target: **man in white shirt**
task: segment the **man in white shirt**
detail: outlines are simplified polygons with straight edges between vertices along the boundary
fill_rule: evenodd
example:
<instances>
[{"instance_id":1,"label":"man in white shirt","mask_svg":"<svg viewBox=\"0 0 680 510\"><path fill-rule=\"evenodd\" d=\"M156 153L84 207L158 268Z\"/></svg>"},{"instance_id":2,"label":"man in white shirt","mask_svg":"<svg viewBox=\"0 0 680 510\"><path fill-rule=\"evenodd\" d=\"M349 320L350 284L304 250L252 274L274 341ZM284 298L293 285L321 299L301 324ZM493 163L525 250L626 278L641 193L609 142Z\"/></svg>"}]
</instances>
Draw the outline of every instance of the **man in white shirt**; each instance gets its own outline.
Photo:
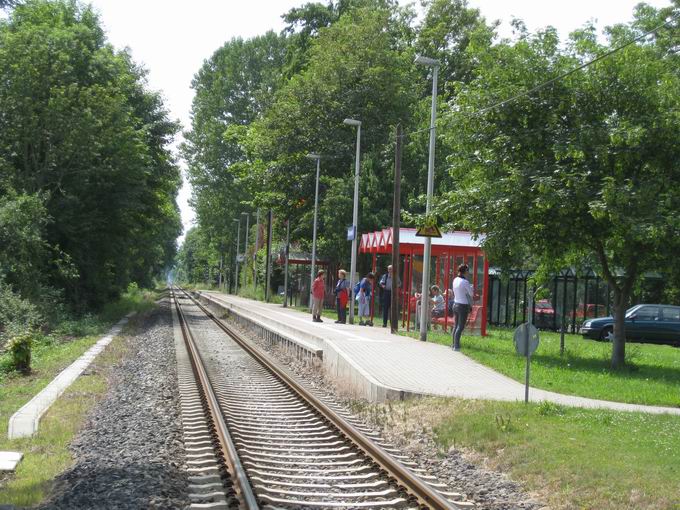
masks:
<instances>
[{"instance_id":1,"label":"man in white shirt","mask_svg":"<svg viewBox=\"0 0 680 510\"><path fill-rule=\"evenodd\" d=\"M453 343L453 351L460 351L460 339L472 306L474 293L472 284L468 281L469 273L469 268L467 264L462 264L458 269L458 276L454 279L453 284L454 301L453 314L455 321L455 326L452 331Z\"/></svg>"}]
</instances>

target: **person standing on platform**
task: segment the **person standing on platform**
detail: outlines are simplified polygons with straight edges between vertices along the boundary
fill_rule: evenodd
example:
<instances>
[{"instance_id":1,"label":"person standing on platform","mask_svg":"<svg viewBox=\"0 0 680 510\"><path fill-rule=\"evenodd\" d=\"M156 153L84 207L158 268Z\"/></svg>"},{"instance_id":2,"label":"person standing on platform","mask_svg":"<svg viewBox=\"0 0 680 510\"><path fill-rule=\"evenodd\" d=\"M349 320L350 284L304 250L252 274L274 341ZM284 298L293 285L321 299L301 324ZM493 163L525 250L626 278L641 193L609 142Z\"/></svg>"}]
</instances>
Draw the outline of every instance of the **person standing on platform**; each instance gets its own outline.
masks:
<instances>
[{"instance_id":1,"label":"person standing on platform","mask_svg":"<svg viewBox=\"0 0 680 510\"><path fill-rule=\"evenodd\" d=\"M347 310L346 308L349 297L349 283L346 277L346 271L341 268L338 272L338 280L334 292L336 298L336 302L338 318L335 322L345 324L346 322L346 314Z\"/></svg>"},{"instance_id":2,"label":"person standing on platform","mask_svg":"<svg viewBox=\"0 0 680 510\"><path fill-rule=\"evenodd\" d=\"M312 313L314 322L323 322L320 317L322 310L325 291L324 279L325 279L325 270L319 270L315 279L312 285Z\"/></svg>"},{"instance_id":3,"label":"person standing on platform","mask_svg":"<svg viewBox=\"0 0 680 510\"><path fill-rule=\"evenodd\" d=\"M370 299L375 277L373 273L369 272L361 281L358 285L359 287L357 295L357 300L359 304L359 325L374 326L370 318Z\"/></svg>"},{"instance_id":4,"label":"person standing on platform","mask_svg":"<svg viewBox=\"0 0 680 510\"><path fill-rule=\"evenodd\" d=\"M383 322L383 327L387 327L390 315L391 303L391 296L393 285L393 276L392 274L393 266L388 264L387 273L383 274L379 283L382 290L382 300ZM398 278L396 288L398 290L400 286L400 282Z\"/></svg>"},{"instance_id":5,"label":"person standing on platform","mask_svg":"<svg viewBox=\"0 0 680 510\"><path fill-rule=\"evenodd\" d=\"M460 339L472 306L474 293L472 285L469 281L469 268L467 264L461 264L458 269L458 275L453 282L453 289L454 299L453 314L455 325L452 331L453 343L453 351L460 351Z\"/></svg>"}]
</instances>

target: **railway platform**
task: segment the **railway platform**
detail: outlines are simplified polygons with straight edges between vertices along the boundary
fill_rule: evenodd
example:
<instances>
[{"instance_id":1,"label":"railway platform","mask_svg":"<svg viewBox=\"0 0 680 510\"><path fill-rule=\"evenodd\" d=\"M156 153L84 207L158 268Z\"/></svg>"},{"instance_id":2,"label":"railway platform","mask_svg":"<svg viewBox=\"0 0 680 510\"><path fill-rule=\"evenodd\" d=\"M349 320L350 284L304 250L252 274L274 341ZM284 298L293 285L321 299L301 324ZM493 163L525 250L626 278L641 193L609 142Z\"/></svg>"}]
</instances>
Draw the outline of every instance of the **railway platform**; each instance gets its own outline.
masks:
<instances>
[{"instance_id":1,"label":"railway platform","mask_svg":"<svg viewBox=\"0 0 680 510\"><path fill-rule=\"evenodd\" d=\"M227 310L243 321L248 321L277 338L281 338L301 352L320 358L327 373L352 394L373 401L406 398L412 396L441 396L508 401L524 401L524 385L474 361L461 352L455 352L449 347L391 334L388 328L339 324L327 319L322 323L312 323L310 315L275 304L265 303L228 294L210 291L199 291L201 298L212 306ZM603 408L621 411L680 414L680 408L638 405L599 400L567 395L531 388L529 392L530 401L549 401L563 405L588 408Z\"/></svg>"}]
</instances>

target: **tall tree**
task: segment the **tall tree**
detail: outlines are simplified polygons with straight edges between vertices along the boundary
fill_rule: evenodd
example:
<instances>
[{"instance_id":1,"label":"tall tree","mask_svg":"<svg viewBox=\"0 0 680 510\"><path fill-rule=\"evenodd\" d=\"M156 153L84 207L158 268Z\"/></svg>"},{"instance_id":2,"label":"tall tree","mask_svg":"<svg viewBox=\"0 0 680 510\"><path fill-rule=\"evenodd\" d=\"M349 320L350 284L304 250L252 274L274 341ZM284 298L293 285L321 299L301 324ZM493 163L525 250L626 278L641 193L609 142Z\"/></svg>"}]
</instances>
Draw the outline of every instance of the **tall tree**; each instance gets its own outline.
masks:
<instances>
[{"instance_id":1,"label":"tall tree","mask_svg":"<svg viewBox=\"0 0 680 510\"><path fill-rule=\"evenodd\" d=\"M395 38L400 31L396 26L402 21L396 10L372 7L352 8L329 27L322 29L310 48L309 62L305 70L295 76L277 93L274 101L261 119L253 124L244 143L250 159L254 185L261 189L257 199L293 220L293 238L311 239L314 200L315 166L303 156L311 152L322 154L322 195L319 245L321 253L334 258L347 251L344 239L345 226L352 221L353 160L356 131L343 125L343 118L354 117L362 121L361 229L376 228L389 222L389 204L391 200L390 126L409 117L409 108L414 103L412 53L399 50L399 45Z\"/></svg>"},{"instance_id":2,"label":"tall tree","mask_svg":"<svg viewBox=\"0 0 680 510\"><path fill-rule=\"evenodd\" d=\"M643 272L674 264L680 244L680 188L668 184L679 182L680 90L680 68L675 52L669 50L668 39L677 28L664 28L640 42L628 46L597 63L510 102L487 110L487 106L522 93L640 35L643 28L657 25L677 9L656 10L645 6L638 8L635 22L610 28L608 45L598 44L594 27L573 33L566 49L562 49L555 30L549 29L534 36L523 34L514 44L502 43L476 55L480 62L475 79L457 96L446 137L453 150L449 160L458 189L448 194L439 211L455 224L486 235L485 248L497 260L519 261L532 254L546 267L562 261L589 257L596 260L613 293L615 323L611 365L617 369L625 364L624 317L634 283Z\"/></svg>"},{"instance_id":3,"label":"tall tree","mask_svg":"<svg viewBox=\"0 0 680 510\"><path fill-rule=\"evenodd\" d=\"M177 123L170 121L158 95L147 91L144 74L125 52L117 52L107 43L98 19L91 7L82 7L77 2L33 0L15 7L8 20L0 22L0 125L0 164L3 170L2 186L22 194L43 196L48 216L53 220L45 227L45 241L70 260L78 277L55 270L49 273L51 283L66 290L67 298L81 306L98 305L113 297L135 279L141 284L149 284L152 275L168 264L174 255L176 238L181 228L175 199L180 182L179 170L166 146L178 129Z\"/></svg>"},{"instance_id":4,"label":"tall tree","mask_svg":"<svg viewBox=\"0 0 680 510\"><path fill-rule=\"evenodd\" d=\"M186 142L181 148L188 165L189 180L193 187L191 203L197 214L197 219L205 231L216 238L217 245L229 242L236 232L231 220L239 216L246 206L241 203L251 201L249 188L243 183L237 167L245 158L239 139L244 130L266 110L280 84L287 46L286 38L269 31L264 35L248 40L237 38L226 43L207 60L195 77L192 85L196 92L192 108L192 129L185 134Z\"/></svg>"}]
</instances>

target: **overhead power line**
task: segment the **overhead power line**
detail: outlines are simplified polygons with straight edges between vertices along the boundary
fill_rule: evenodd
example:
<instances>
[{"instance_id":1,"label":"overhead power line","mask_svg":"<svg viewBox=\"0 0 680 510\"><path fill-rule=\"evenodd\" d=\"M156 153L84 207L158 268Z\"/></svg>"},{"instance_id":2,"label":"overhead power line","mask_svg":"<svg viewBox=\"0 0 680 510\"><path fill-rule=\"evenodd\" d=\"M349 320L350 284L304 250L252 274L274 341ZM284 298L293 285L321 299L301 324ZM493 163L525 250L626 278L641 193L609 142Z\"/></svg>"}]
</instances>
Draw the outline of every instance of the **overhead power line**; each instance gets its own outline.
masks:
<instances>
[{"instance_id":1,"label":"overhead power line","mask_svg":"<svg viewBox=\"0 0 680 510\"><path fill-rule=\"evenodd\" d=\"M641 40L667 26L680 17L679 13L650 30L634 38L629 41L606 52L576 67L557 76L539 84L530 89L519 93L509 98L500 101L479 110L463 113L467 116L474 116L481 115L489 111L515 101L523 97L530 95L539 90L549 85L565 78L606 58ZM429 127L405 133L401 137L406 137L420 133L429 131L433 128Z\"/></svg>"}]
</instances>

